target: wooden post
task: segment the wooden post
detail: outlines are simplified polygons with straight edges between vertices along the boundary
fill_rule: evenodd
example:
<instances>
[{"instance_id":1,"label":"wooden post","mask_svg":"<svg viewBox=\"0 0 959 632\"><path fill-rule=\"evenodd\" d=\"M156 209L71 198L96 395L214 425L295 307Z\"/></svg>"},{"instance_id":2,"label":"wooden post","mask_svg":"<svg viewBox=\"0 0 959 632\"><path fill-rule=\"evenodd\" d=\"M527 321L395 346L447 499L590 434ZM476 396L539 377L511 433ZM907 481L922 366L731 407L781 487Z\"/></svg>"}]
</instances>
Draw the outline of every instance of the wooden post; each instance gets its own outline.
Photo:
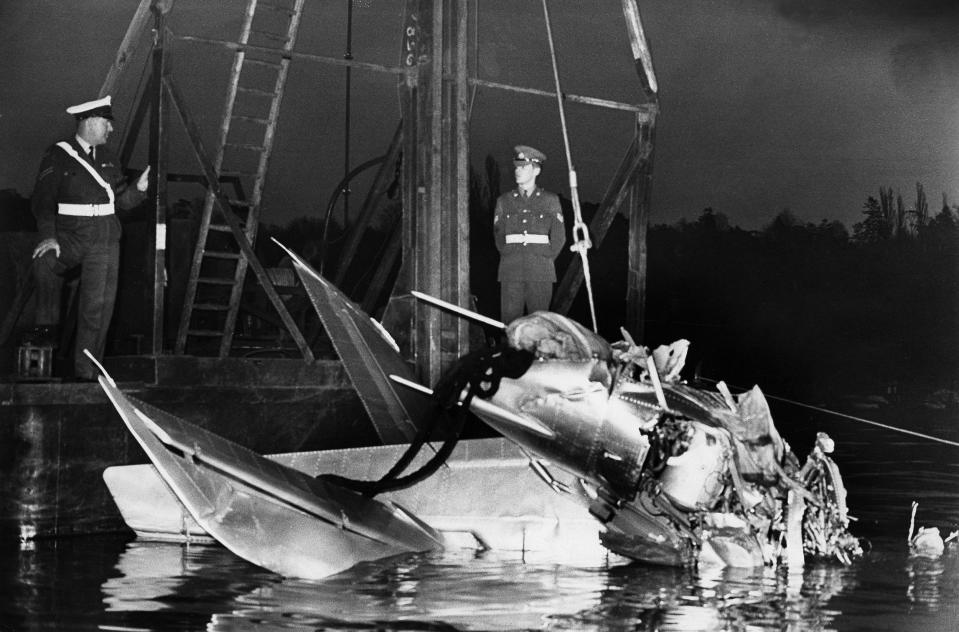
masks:
<instances>
[{"instance_id":1,"label":"wooden post","mask_svg":"<svg viewBox=\"0 0 959 632\"><path fill-rule=\"evenodd\" d=\"M635 172L644 167L652 147L644 147L637 134L628 148L624 157L612 179L607 186L606 192L589 225L589 232L595 250L600 248L616 214L621 212L628 221L630 214L621 210L628 200L635 183ZM550 310L563 314L567 314L584 280L582 262L579 257L573 257L556 289ZM647 114L637 114L642 120L646 120Z\"/></svg>"},{"instance_id":2,"label":"wooden post","mask_svg":"<svg viewBox=\"0 0 959 632\"><path fill-rule=\"evenodd\" d=\"M469 281L470 241L469 220L469 116L470 88L468 80L468 0L458 0L456 4L455 57L451 65L455 72L455 82L452 87L454 92L452 108L455 112L455 144L456 170L454 176L456 188L455 195L456 214L448 224L454 249L453 258L456 264L450 269L453 273L453 292L448 299L463 307L472 308L473 304ZM465 319L447 315L455 321L455 335L443 361L444 369L470 349L469 323Z\"/></svg>"},{"instance_id":3,"label":"wooden post","mask_svg":"<svg viewBox=\"0 0 959 632\"><path fill-rule=\"evenodd\" d=\"M623 0L622 5L627 29L627 33L634 59L635 69L640 79L642 89L651 100L655 100L658 93L658 83L653 69L651 51L646 39L639 12L637 0Z\"/></svg>"},{"instance_id":4,"label":"wooden post","mask_svg":"<svg viewBox=\"0 0 959 632\"><path fill-rule=\"evenodd\" d=\"M118 78L129 62L134 48L135 48L143 30L149 22L153 0L141 0L128 27L127 31L119 47L114 61L108 71L99 93L100 98L112 93ZM154 11L159 15L167 13L173 4L172 0Z\"/></svg>"},{"instance_id":5,"label":"wooden post","mask_svg":"<svg viewBox=\"0 0 959 632\"><path fill-rule=\"evenodd\" d=\"M628 246L627 301L626 328L636 341L642 341L644 334L645 298L647 267L647 235L650 204L655 126L655 114L651 118L644 120L637 117L636 132L639 148L647 153L647 158L634 172L628 203L627 217L629 226Z\"/></svg>"},{"instance_id":6,"label":"wooden post","mask_svg":"<svg viewBox=\"0 0 959 632\"><path fill-rule=\"evenodd\" d=\"M466 73L467 1L409 0L401 63L417 70L401 79L400 92L404 118L403 151L403 261L400 274L384 318L384 324L390 329L408 360L416 366L421 380L434 384L450 363L468 350L468 325L460 319L411 298L408 290L415 289L463 307L469 307L468 256L468 151L467 111L468 85Z\"/></svg>"},{"instance_id":7,"label":"wooden post","mask_svg":"<svg viewBox=\"0 0 959 632\"><path fill-rule=\"evenodd\" d=\"M349 233L341 253L333 279L335 285L341 286L348 270L356 254L363 237L379 202L386 193L390 183L390 178L394 172L401 145L402 133L402 120L397 126L384 159L377 171L373 183L356 220L352 226L348 227ZM349 188L348 182L345 188ZM344 214L344 220L348 219Z\"/></svg>"},{"instance_id":8,"label":"wooden post","mask_svg":"<svg viewBox=\"0 0 959 632\"><path fill-rule=\"evenodd\" d=\"M169 139L168 131L169 115L169 101L163 86L163 79L169 69L166 63L166 39L165 14L158 11L155 15L155 35L157 39L153 51L151 89L152 104L149 137L149 155L152 166L150 198L154 213L153 248L152 252L153 310L150 349L152 355L159 355L163 353L166 267L167 213L167 174Z\"/></svg>"},{"instance_id":9,"label":"wooden post","mask_svg":"<svg viewBox=\"0 0 959 632\"><path fill-rule=\"evenodd\" d=\"M627 304L626 327L636 341L642 341L644 333L648 217L650 208L655 122L658 107L654 107L648 119L636 118L636 136L641 151L645 151L648 159L636 170L628 206L629 234L627 282ZM654 106L658 106L658 84L653 67L651 51L645 35L636 0L621 0L635 67L643 91Z\"/></svg>"}]
</instances>

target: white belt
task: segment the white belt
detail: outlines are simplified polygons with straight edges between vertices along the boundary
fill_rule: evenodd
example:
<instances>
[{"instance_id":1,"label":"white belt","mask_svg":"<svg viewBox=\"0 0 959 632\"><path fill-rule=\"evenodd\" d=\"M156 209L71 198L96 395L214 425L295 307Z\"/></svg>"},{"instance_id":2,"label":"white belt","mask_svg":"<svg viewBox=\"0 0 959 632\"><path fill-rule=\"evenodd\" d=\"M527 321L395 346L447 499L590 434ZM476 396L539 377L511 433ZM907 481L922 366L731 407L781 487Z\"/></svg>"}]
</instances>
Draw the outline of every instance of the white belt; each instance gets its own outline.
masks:
<instances>
[{"instance_id":1,"label":"white belt","mask_svg":"<svg viewBox=\"0 0 959 632\"><path fill-rule=\"evenodd\" d=\"M504 241L508 244L523 244L524 246L528 244L549 244L549 236L544 234L529 234L524 233L520 234L507 234Z\"/></svg>"},{"instance_id":2,"label":"white belt","mask_svg":"<svg viewBox=\"0 0 959 632\"><path fill-rule=\"evenodd\" d=\"M90 217L112 215L115 211L113 203L91 204L80 204L58 203L58 214L62 215L79 216L86 216Z\"/></svg>"}]
</instances>

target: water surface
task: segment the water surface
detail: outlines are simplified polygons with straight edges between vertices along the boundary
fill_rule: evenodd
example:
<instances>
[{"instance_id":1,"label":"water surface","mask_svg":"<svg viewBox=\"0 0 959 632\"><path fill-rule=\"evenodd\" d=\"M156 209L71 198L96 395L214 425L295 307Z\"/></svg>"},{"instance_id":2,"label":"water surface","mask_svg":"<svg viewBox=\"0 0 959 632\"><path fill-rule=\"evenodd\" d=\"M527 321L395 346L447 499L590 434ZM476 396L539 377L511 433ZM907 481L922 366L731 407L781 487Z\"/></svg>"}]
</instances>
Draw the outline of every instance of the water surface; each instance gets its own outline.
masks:
<instances>
[{"instance_id":1,"label":"water surface","mask_svg":"<svg viewBox=\"0 0 959 632\"><path fill-rule=\"evenodd\" d=\"M519 554L458 552L410 556L363 565L323 581L288 580L243 561L219 546L144 543L124 534L38 541L22 549L6 544L0 556L0 630L596 630L720 630L959 631L959 545L937 559L910 557L906 543L911 501L919 501L918 524L939 527L945 534L959 528L959 449L847 421L801 415L777 424L798 453L803 456L816 430L827 430L837 441L836 459L845 475L851 513L858 518L852 531L868 540L868 554L850 566L817 562L792 575L784 569L698 571L624 563L618 558L606 558L576 566L524 561ZM954 414L934 413L899 421L900 425L955 441L959 438L959 421Z\"/></svg>"}]
</instances>

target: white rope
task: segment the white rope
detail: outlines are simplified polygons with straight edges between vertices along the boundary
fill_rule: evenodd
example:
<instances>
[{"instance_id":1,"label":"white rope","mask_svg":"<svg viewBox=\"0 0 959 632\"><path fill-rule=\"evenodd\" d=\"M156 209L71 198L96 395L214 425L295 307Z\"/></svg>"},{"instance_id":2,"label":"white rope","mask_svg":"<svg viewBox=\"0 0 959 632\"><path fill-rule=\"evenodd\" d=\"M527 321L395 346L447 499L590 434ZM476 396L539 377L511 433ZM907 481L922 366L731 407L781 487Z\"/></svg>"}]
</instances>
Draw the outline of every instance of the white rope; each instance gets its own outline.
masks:
<instances>
[{"instance_id":1,"label":"white rope","mask_svg":"<svg viewBox=\"0 0 959 632\"><path fill-rule=\"evenodd\" d=\"M576 173L572 163L567 127L554 43L552 33L547 0L543 0L543 7L546 27L550 50L555 86L564 144L569 173L570 191L574 214L574 224L572 230L573 244L569 249L574 252L578 252L581 258L593 329L594 333L598 331L587 251L591 246L586 225L583 221L578 193L578 187Z\"/></svg>"}]
</instances>

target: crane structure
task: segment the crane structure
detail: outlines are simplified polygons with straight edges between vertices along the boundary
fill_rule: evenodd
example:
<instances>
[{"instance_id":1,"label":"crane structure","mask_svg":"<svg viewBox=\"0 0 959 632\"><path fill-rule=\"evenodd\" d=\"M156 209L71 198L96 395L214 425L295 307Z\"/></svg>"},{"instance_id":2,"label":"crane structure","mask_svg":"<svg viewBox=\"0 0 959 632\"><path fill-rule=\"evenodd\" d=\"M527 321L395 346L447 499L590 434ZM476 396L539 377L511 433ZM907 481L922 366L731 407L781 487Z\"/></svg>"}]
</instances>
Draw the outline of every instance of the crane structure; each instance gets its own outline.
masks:
<instances>
[{"instance_id":1,"label":"crane structure","mask_svg":"<svg viewBox=\"0 0 959 632\"><path fill-rule=\"evenodd\" d=\"M617 213L629 222L625 326L638 339L642 338L646 267L646 233L649 213L658 88L636 0L621 0L622 15L642 98L637 104L563 92L557 73L554 91L482 79L471 65L470 26L475 26L476 0L405 0L399 61L393 66L354 59L349 34L343 58L305 52L296 43L317 16L335 2L311 4L303 0L238 0L229 6L243 7L234 37L223 37L171 28L174 11L189 11L188 0L141 0L100 91L109 95L131 68L136 48L149 41L148 80L137 94L120 156L128 160L144 126L148 127L148 159L156 176L149 193L154 220L152 267L153 320L149 348L153 355L168 353L227 357L231 352L250 271L304 360L311 361L315 352L256 253L257 228L263 220L263 197L276 156L276 131L286 100L292 98L291 66L316 64L345 69L349 86L349 71L359 69L396 78L401 117L384 156L368 163L377 169L357 218L346 231L335 276L339 282L353 260L369 256L360 247L362 235L393 174L398 174L402 214L360 301L368 310L377 295L389 295L382 321L422 379L433 384L447 364L470 350L467 322L416 301L410 293L415 289L459 306L470 307L469 258L470 97L478 90L504 92L524 98L570 103L623 112L632 117L632 137L588 227L592 247L600 247ZM175 336L164 336L166 295L169 186L185 177L170 170L171 137L177 135L200 172L191 178L204 188L203 205L179 317ZM173 62L174 48L183 44L208 47L230 60L216 128L210 129L207 112L197 117L183 92L196 73L184 71L203 59ZM552 310L566 314L584 283L583 261L574 258L558 282ZM346 92L346 126L350 125L349 91ZM345 0L351 28L353 0ZM344 152L349 169L349 128ZM569 163L573 188L576 175ZM542 4L549 25L547 2Z\"/></svg>"}]
</instances>

